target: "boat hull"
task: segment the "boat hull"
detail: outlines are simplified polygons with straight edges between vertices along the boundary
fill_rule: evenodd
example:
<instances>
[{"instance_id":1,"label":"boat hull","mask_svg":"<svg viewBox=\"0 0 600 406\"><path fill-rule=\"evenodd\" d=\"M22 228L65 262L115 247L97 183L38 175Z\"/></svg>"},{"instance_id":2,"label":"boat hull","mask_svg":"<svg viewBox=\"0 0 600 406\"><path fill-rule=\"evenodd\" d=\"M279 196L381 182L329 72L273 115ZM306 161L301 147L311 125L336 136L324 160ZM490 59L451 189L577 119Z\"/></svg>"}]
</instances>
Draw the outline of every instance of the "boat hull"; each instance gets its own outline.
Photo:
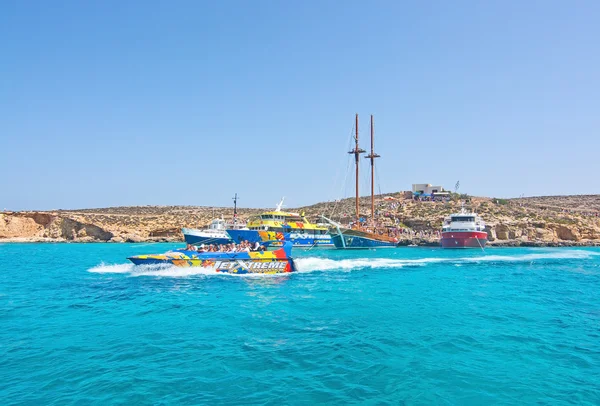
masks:
<instances>
[{"instance_id":1,"label":"boat hull","mask_svg":"<svg viewBox=\"0 0 600 406\"><path fill-rule=\"evenodd\" d=\"M238 243L245 240L249 241L250 243L271 241L278 240L284 242L291 242L294 247L304 248L315 247L333 247L332 237L327 234L322 234L317 237L313 236L302 236L302 234L294 233L283 233L271 231L247 230L227 230L227 232L234 242Z\"/></svg>"},{"instance_id":2,"label":"boat hull","mask_svg":"<svg viewBox=\"0 0 600 406\"><path fill-rule=\"evenodd\" d=\"M442 248L482 248L486 245L487 241L487 232L455 232L449 231L447 232L443 232L440 242Z\"/></svg>"},{"instance_id":3,"label":"boat hull","mask_svg":"<svg viewBox=\"0 0 600 406\"><path fill-rule=\"evenodd\" d=\"M285 246L274 251L254 252L214 253L199 253L194 251L180 250L168 252L164 254L146 255L140 255L128 258L134 265L173 265L179 267L200 267L212 270L216 273L247 274L267 274L288 273L296 271L294 262L290 255L291 253L291 244L286 244Z\"/></svg>"},{"instance_id":4,"label":"boat hull","mask_svg":"<svg viewBox=\"0 0 600 406\"><path fill-rule=\"evenodd\" d=\"M332 235L332 240L336 248L341 249L366 249L375 248L392 247L392 248L397 246L397 242L377 239L367 236L353 235L342 233L343 234Z\"/></svg>"}]
</instances>

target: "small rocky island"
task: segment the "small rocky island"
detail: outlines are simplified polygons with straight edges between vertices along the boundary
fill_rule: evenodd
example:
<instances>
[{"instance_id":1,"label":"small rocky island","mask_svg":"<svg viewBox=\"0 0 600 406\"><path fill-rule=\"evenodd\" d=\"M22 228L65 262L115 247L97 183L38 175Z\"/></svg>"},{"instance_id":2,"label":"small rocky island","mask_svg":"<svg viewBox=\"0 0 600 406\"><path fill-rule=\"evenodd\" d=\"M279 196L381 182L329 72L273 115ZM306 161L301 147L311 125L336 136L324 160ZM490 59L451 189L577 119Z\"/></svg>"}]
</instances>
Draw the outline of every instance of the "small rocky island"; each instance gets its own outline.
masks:
<instances>
[{"instance_id":1,"label":"small rocky island","mask_svg":"<svg viewBox=\"0 0 600 406\"><path fill-rule=\"evenodd\" d=\"M600 245L600 195L555 196L512 199L502 199L456 195L448 202L414 201L410 192L400 192L376 196L375 204L377 221L382 226L394 226L402 230L401 244L437 245L439 231L445 216L459 211L462 203L466 201L466 206L480 214L486 222L489 244L500 246L555 246ZM6 212L0 213L0 242L121 242L182 241L183 237L180 231L182 227L203 228L215 217L231 218L233 209L222 207L169 206L139 206L73 210ZM321 214L345 223L355 217L354 199L344 199L286 210L299 212L303 210L310 221L317 221ZM240 218L244 219L272 208L256 209L241 209L237 210ZM370 214L370 197L360 198L361 216L367 218Z\"/></svg>"}]
</instances>

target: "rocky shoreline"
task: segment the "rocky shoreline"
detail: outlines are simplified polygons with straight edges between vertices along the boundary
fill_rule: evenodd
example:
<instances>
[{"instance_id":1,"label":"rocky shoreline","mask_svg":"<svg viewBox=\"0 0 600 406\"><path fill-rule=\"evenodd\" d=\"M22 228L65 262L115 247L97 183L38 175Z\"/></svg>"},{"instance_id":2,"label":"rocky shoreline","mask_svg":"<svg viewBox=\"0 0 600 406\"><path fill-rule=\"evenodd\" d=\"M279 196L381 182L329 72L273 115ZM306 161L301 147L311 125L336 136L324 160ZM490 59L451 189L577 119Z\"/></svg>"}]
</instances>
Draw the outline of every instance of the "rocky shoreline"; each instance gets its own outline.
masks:
<instances>
[{"instance_id":1,"label":"rocky shoreline","mask_svg":"<svg viewBox=\"0 0 600 406\"><path fill-rule=\"evenodd\" d=\"M99 240L89 237L75 239L53 238L34 237L30 238L18 237L12 238L4 238L0 239L0 243L84 243L174 243L183 242L183 238L175 237L127 238L127 240L121 241L110 240L106 241ZM535 241L511 240L499 240L489 242L484 248L525 247L600 247L600 241L595 240L577 241L563 241L557 242ZM398 247L405 247L414 246L423 247L440 247L439 240L435 239L421 239L420 238L399 240Z\"/></svg>"},{"instance_id":2,"label":"rocky shoreline","mask_svg":"<svg viewBox=\"0 0 600 406\"><path fill-rule=\"evenodd\" d=\"M0 212L0 242L24 243L29 242L128 242L132 243L149 242L183 242L181 227L202 228L216 217L231 218L232 208L180 206L140 206L96 209L15 212ZM481 215L487 224L488 247L547 247L600 246L600 195L577 196L556 196L505 200L479 197L466 197L467 204ZM438 246L437 233L440 229L444 217L460 210L461 199L448 202L414 202L406 191L376 197L376 217L381 225L392 225L403 230L400 245ZM303 211L314 222L323 214L338 221L345 222L355 218L354 199L344 199L339 201L325 202L289 211ZM360 198L360 215L367 217L370 213L370 198ZM244 219L268 209L242 209L238 210L240 218Z\"/></svg>"}]
</instances>

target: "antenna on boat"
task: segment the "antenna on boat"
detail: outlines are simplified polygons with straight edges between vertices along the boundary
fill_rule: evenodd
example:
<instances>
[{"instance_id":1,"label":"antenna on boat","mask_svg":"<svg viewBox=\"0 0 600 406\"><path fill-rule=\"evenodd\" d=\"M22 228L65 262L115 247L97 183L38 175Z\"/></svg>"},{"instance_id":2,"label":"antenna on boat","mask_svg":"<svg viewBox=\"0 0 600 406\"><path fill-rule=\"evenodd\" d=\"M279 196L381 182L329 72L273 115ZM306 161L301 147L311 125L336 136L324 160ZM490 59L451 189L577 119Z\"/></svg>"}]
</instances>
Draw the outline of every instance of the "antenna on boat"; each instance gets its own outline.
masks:
<instances>
[{"instance_id":1,"label":"antenna on boat","mask_svg":"<svg viewBox=\"0 0 600 406\"><path fill-rule=\"evenodd\" d=\"M350 154L354 154L355 158L356 176L356 183L355 187L356 193L356 219L358 223L359 217L359 159L360 154L366 152L365 150L359 148L359 134L358 127L359 123L358 118L358 112L355 116L355 148L348 153Z\"/></svg>"},{"instance_id":2,"label":"antenna on boat","mask_svg":"<svg viewBox=\"0 0 600 406\"><path fill-rule=\"evenodd\" d=\"M277 204L275 211L280 212L283 206L284 201L285 197L282 197L281 201Z\"/></svg>"},{"instance_id":3,"label":"antenna on boat","mask_svg":"<svg viewBox=\"0 0 600 406\"><path fill-rule=\"evenodd\" d=\"M364 157L370 159L371 163L371 219L374 225L375 221L374 200L374 162L375 158L379 158L381 156L374 153L374 122L373 115L371 115L371 151L369 155Z\"/></svg>"},{"instance_id":4,"label":"antenna on boat","mask_svg":"<svg viewBox=\"0 0 600 406\"><path fill-rule=\"evenodd\" d=\"M233 216L234 220L234 224L236 224L237 216L237 202L238 198L237 193L234 194L236 195L232 198L234 202L234 214Z\"/></svg>"}]
</instances>

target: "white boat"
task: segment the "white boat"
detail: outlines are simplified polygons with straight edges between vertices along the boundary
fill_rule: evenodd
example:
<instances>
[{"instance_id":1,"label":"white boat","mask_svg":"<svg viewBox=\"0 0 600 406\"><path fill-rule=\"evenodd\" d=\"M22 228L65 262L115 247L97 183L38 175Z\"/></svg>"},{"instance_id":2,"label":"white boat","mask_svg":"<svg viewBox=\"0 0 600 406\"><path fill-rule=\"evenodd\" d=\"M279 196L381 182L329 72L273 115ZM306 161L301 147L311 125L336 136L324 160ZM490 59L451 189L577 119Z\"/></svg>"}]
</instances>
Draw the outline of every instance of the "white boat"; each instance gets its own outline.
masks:
<instances>
[{"instance_id":1,"label":"white boat","mask_svg":"<svg viewBox=\"0 0 600 406\"><path fill-rule=\"evenodd\" d=\"M182 228L182 232L186 243L194 245L205 244L225 244L233 242L233 241L227 233L226 229L247 229L245 223L238 221L237 214L237 202L238 198L236 193L234 199L233 223L228 223L222 218L213 219L207 228L203 229Z\"/></svg>"},{"instance_id":2,"label":"white boat","mask_svg":"<svg viewBox=\"0 0 600 406\"><path fill-rule=\"evenodd\" d=\"M442 231L442 237L440 241L442 248L483 248L487 242L488 235L485 229L485 223L480 216L473 212L467 212L463 207L459 213L455 213L444 219Z\"/></svg>"},{"instance_id":3,"label":"white boat","mask_svg":"<svg viewBox=\"0 0 600 406\"><path fill-rule=\"evenodd\" d=\"M225 220L221 219L213 219L207 229L200 229L182 228L182 232L186 243L198 245L199 244L223 244L230 243L231 240L226 232L227 227Z\"/></svg>"}]
</instances>

